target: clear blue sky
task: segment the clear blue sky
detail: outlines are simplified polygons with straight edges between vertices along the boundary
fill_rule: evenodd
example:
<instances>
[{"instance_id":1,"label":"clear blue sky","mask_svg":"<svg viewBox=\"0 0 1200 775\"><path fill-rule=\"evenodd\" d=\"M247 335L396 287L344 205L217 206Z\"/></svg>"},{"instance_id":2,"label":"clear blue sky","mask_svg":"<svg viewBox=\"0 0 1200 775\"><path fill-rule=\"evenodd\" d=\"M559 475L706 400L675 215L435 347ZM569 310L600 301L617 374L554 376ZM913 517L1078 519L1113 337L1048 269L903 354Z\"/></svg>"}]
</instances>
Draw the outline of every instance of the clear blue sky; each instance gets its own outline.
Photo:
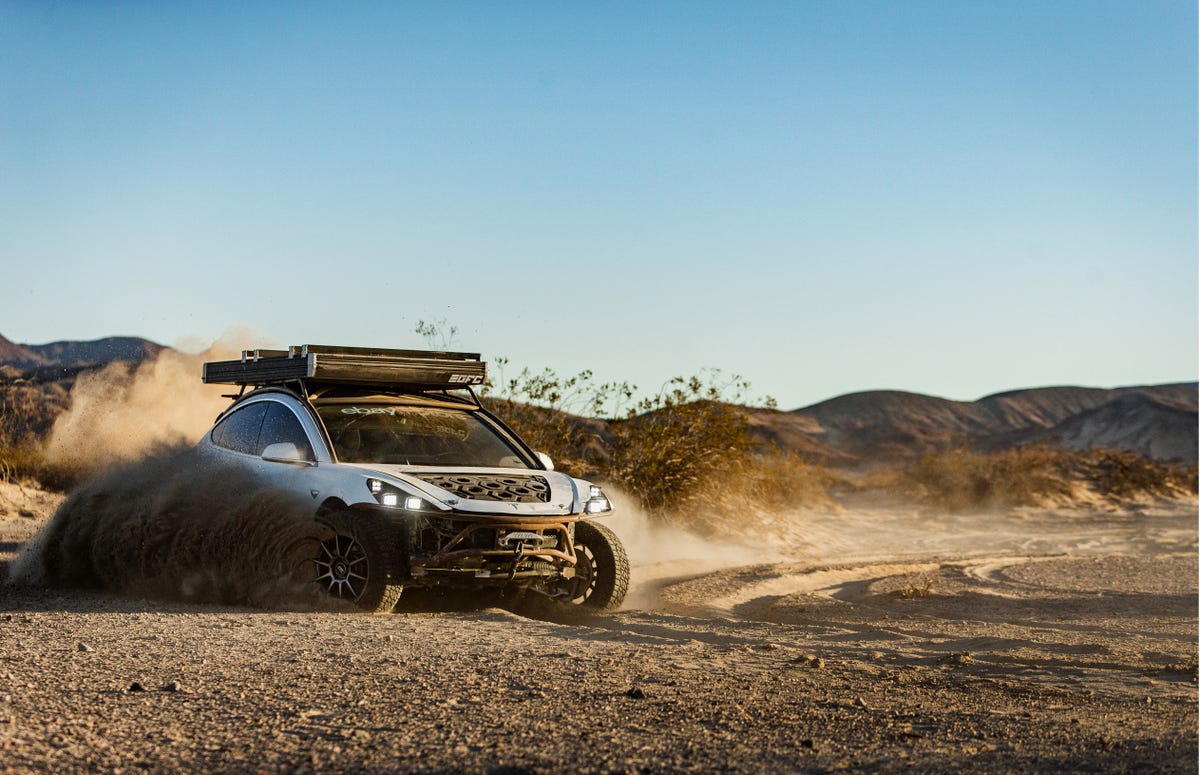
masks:
<instances>
[{"instance_id":1,"label":"clear blue sky","mask_svg":"<svg viewBox=\"0 0 1200 775\"><path fill-rule=\"evenodd\" d=\"M379 3L0 2L0 334L24 344L134 334L172 345L246 325L266 344L317 343L412 347L417 320L445 319L460 329L455 346L567 373L586 368L651 389L671 376L713 366L741 374L788 409L854 390L894 387L968 400L1002 389L1052 384L1117 385L1197 378L1197 11L1195 2Z\"/></svg>"}]
</instances>

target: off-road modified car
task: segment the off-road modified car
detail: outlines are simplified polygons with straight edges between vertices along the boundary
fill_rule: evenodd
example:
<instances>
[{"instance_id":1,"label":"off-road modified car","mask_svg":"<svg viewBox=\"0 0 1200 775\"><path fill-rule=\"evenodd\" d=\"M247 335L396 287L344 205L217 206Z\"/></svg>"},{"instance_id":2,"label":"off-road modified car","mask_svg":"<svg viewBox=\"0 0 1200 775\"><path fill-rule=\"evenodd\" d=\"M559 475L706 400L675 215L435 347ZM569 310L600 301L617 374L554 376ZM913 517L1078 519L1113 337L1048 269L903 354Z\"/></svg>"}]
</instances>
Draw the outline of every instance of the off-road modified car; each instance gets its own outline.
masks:
<instances>
[{"instance_id":1,"label":"off-road modified car","mask_svg":"<svg viewBox=\"0 0 1200 775\"><path fill-rule=\"evenodd\" d=\"M555 471L549 457L533 450L482 404L472 387L485 384L486 366L479 354L303 345L281 350L248 350L237 360L204 363L203 382L241 387L197 449L207 460L250 470L266 487L281 488L312 502L318 536L311 561L312 579L324 592L370 611L390 611L405 588L489 589L602 611L620 606L629 585L629 560L616 534L593 519L611 514L612 505L599 486Z\"/></svg>"}]
</instances>

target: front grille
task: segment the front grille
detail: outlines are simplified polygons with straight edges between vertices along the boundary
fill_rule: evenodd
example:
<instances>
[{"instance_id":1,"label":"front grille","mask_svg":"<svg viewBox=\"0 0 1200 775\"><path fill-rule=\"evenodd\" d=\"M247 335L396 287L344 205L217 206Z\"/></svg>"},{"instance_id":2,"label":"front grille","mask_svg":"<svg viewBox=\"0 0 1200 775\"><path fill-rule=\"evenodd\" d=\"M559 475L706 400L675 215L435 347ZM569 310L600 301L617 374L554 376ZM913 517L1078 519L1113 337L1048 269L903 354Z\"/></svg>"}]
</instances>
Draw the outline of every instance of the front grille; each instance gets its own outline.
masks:
<instances>
[{"instance_id":1,"label":"front grille","mask_svg":"<svg viewBox=\"0 0 1200 775\"><path fill-rule=\"evenodd\" d=\"M501 476L470 474L441 475L437 474L418 474L417 477L428 483L453 493L458 496L465 499L508 502L535 502L548 503L550 499L550 487L548 481L540 476Z\"/></svg>"}]
</instances>

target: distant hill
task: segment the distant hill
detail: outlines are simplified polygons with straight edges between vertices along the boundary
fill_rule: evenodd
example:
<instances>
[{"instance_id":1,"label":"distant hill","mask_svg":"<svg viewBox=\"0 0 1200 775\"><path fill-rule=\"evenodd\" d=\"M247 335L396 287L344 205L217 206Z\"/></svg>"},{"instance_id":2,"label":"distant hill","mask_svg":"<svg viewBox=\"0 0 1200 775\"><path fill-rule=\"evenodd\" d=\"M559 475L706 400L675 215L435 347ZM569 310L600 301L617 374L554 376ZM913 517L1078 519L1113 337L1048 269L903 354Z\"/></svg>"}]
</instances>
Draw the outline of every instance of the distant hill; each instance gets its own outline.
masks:
<instances>
[{"instance_id":1,"label":"distant hill","mask_svg":"<svg viewBox=\"0 0 1200 775\"><path fill-rule=\"evenodd\" d=\"M14 343L0 335L0 365L9 365L22 368L32 366L47 365L46 361L39 355L28 347Z\"/></svg>"},{"instance_id":2,"label":"distant hill","mask_svg":"<svg viewBox=\"0 0 1200 775\"><path fill-rule=\"evenodd\" d=\"M813 450L824 448L830 462L913 456L931 448L959 445L993 449L1042 441L1077 448L1103 446L1124 449L1157 458L1197 460L1197 382L1116 388L1052 387L1010 391L991 395L973 402L954 401L926 395L896 391L874 391L848 394L774 417L757 414L752 425L773 428L773 434L782 440L790 434L801 436Z\"/></svg>"},{"instance_id":3,"label":"distant hill","mask_svg":"<svg viewBox=\"0 0 1200 775\"><path fill-rule=\"evenodd\" d=\"M1194 404L1190 409L1145 393L1133 393L1121 396L1101 406L1066 419L1035 440L1045 440L1076 448L1085 448L1098 446L1128 450L1152 458L1193 460L1197 459L1197 411Z\"/></svg>"},{"instance_id":4,"label":"distant hill","mask_svg":"<svg viewBox=\"0 0 1200 775\"><path fill-rule=\"evenodd\" d=\"M42 345L15 344L0 334L0 364L22 369L34 369L48 367L72 368L103 364L114 361L130 361L137 362L152 359L166 348L149 340L136 337L108 337L91 341L60 341Z\"/></svg>"}]
</instances>

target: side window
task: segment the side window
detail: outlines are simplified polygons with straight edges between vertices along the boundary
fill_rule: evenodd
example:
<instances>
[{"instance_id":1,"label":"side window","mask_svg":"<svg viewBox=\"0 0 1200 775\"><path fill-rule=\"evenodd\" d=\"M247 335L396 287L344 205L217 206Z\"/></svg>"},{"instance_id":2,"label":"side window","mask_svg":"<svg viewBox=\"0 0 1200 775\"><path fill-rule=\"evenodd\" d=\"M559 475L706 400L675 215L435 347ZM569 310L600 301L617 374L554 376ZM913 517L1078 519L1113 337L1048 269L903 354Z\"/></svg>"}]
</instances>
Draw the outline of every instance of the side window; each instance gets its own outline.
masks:
<instances>
[{"instance_id":1,"label":"side window","mask_svg":"<svg viewBox=\"0 0 1200 775\"><path fill-rule=\"evenodd\" d=\"M306 460L314 460L314 454L300 421L292 411L279 402L270 402L262 425L256 452L261 455L267 446L274 443L289 442L293 444L303 453Z\"/></svg>"},{"instance_id":2,"label":"side window","mask_svg":"<svg viewBox=\"0 0 1200 775\"><path fill-rule=\"evenodd\" d=\"M212 439L215 444L228 449L248 454L255 454L260 431L268 404L260 401L248 405L232 413L213 430Z\"/></svg>"}]
</instances>

